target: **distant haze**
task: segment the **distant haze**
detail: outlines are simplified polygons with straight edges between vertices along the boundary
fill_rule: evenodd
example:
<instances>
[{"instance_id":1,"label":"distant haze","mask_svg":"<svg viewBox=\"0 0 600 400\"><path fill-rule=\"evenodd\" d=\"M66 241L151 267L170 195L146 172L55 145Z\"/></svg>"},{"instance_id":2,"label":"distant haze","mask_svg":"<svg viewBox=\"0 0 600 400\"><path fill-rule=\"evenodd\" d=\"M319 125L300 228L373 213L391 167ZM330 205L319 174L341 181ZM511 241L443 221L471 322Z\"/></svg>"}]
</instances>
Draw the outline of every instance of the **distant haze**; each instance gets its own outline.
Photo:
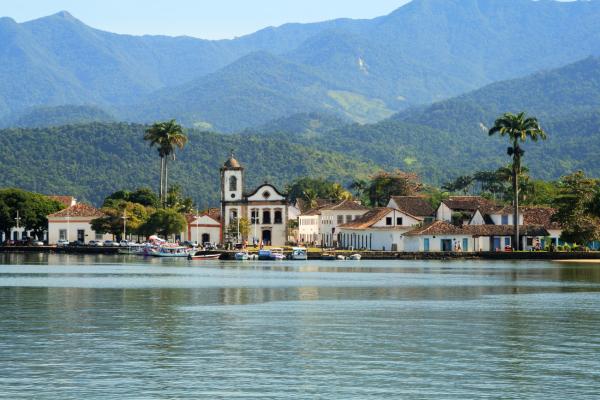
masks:
<instances>
[{"instance_id":1,"label":"distant haze","mask_svg":"<svg viewBox=\"0 0 600 400\"><path fill-rule=\"evenodd\" d=\"M373 1L341 0L248 0L197 1L193 0L114 0L92 1L70 0L3 0L0 10L3 16L11 17L19 22L31 20L65 10L88 25L111 32L136 35L153 34L174 36L183 35L209 39L231 38L247 34L269 26L277 26L292 22L313 22L339 18L371 18L387 14L411 0L377 0Z\"/></svg>"}]
</instances>

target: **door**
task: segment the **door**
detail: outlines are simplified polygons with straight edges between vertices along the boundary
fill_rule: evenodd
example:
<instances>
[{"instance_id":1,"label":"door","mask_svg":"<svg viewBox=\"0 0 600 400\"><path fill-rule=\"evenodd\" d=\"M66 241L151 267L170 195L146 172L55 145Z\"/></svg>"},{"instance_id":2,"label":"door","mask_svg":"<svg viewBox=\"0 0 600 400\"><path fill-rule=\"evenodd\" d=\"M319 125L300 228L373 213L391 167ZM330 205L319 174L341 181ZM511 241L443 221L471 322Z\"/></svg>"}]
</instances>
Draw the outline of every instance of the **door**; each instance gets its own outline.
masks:
<instances>
[{"instance_id":1,"label":"door","mask_svg":"<svg viewBox=\"0 0 600 400\"><path fill-rule=\"evenodd\" d=\"M77 240L83 243L85 240L85 230L77 230Z\"/></svg>"},{"instance_id":2,"label":"door","mask_svg":"<svg viewBox=\"0 0 600 400\"><path fill-rule=\"evenodd\" d=\"M493 250L496 251L501 251L501 242L500 238L495 237L494 239L493 237Z\"/></svg>"},{"instance_id":3,"label":"door","mask_svg":"<svg viewBox=\"0 0 600 400\"><path fill-rule=\"evenodd\" d=\"M430 250L430 240L427 238L425 238L424 241L424 250L425 252L429 252Z\"/></svg>"},{"instance_id":4,"label":"door","mask_svg":"<svg viewBox=\"0 0 600 400\"><path fill-rule=\"evenodd\" d=\"M266 230L262 231L262 241L264 245L271 245L272 236L271 234L271 230Z\"/></svg>"},{"instance_id":5,"label":"door","mask_svg":"<svg viewBox=\"0 0 600 400\"><path fill-rule=\"evenodd\" d=\"M206 233L203 233L202 236L202 243L210 243L210 234Z\"/></svg>"},{"instance_id":6,"label":"door","mask_svg":"<svg viewBox=\"0 0 600 400\"><path fill-rule=\"evenodd\" d=\"M462 245L462 251L464 252L468 252L469 250L469 240L467 238L463 238Z\"/></svg>"},{"instance_id":7,"label":"door","mask_svg":"<svg viewBox=\"0 0 600 400\"><path fill-rule=\"evenodd\" d=\"M441 239L441 248L443 252L451 252L452 250L452 240L450 239Z\"/></svg>"}]
</instances>

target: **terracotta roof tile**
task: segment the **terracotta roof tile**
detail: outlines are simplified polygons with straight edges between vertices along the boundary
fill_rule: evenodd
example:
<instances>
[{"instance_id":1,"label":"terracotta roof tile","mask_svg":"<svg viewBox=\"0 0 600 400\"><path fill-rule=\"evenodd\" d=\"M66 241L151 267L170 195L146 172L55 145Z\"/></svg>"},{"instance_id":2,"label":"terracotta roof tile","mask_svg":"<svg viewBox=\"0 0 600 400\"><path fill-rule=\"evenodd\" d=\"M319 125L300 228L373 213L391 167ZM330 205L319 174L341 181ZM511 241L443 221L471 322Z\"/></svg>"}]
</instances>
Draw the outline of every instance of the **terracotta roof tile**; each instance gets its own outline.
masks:
<instances>
[{"instance_id":1,"label":"terracotta roof tile","mask_svg":"<svg viewBox=\"0 0 600 400\"><path fill-rule=\"evenodd\" d=\"M545 227L547 229L557 230L561 229L561 225L557 222L552 221L552 216L556 213L556 209L548 207L524 207L520 210L523 215L523 219L525 224L537 225Z\"/></svg>"},{"instance_id":2,"label":"terracotta roof tile","mask_svg":"<svg viewBox=\"0 0 600 400\"><path fill-rule=\"evenodd\" d=\"M92 217L96 218L106 216L103 212L96 208L87 204L81 203L64 209L56 213L50 215L47 217Z\"/></svg>"},{"instance_id":3,"label":"terracotta roof tile","mask_svg":"<svg viewBox=\"0 0 600 400\"><path fill-rule=\"evenodd\" d=\"M394 211L394 209L385 207L383 208L376 208L369 211L362 216L354 220L341 225L340 226L341 228L358 229L362 229L370 227L376 223L390 213Z\"/></svg>"},{"instance_id":4,"label":"terracotta roof tile","mask_svg":"<svg viewBox=\"0 0 600 400\"><path fill-rule=\"evenodd\" d=\"M69 207L75 202L75 198L73 196L57 195L49 195L45 197L47 197L53 200L55 200L59 202L65 206L65 207Z\"/></svg>"},{"instance_id":5,"label":"terracotta roof tile","mask_svg":"<svg viewBox=\"0 0 600 400\"><path fill-rule=\"evenodd\" d=\"M339 202L332 205L326 206L321 208L321 210L368 210L368 208L355 201L351 200L344 200Z\"/></svg>"},{"instance_id":6,"label":"terracotta roof tile","mask_svg":"<svg viewBox=\"0 0 600 400\"><path fill-rule=\"evenodd\" d=\"M399 210L411 215L415 216L422 217L430 216L434 214L435 210L426 198L422 196L391 196L397 206Z\"/></svg>"},{"instance_id":7,"label":"terracotta roof tile","mask_svg":"<svg viewBox=\"0 0 600 400\"><path fill-rule=\"evenodd\" d=\"M484 198L480 196L451 196L441 202L453 210L475 211L480 208L484 213L487 213L487 210L497 206L493 201Z\"/></svg>"},{"instance_id":8,"label":"terracotta roof tile","mask_svg":"<svg viewBox=\"0 0 600 400\"><path fill-rule=\"evenodd\" d=\"M457 226L444 221L436 221L434 223L420 227L409 232L405 235L413 236L450 235L490 236L511 236L513 233L513 225L469 225ZM520 226L521 235L526 236L549 236L548 231L542 226L530 225Z\"/></svg>"}]
</instances>

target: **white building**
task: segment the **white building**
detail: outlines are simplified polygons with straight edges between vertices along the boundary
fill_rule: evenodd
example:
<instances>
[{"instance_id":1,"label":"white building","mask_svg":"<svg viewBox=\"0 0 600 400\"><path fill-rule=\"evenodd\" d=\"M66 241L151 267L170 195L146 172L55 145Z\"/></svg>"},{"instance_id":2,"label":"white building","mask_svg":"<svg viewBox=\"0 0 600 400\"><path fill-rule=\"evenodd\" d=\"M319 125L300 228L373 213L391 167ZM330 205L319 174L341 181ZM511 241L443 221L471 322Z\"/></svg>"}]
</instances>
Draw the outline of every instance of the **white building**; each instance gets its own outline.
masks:
<instances>
[{"instance_id":1,"label":"white building","mask_svg":"<svg viewBox=\"0 0 600 400\"><path fill-rule=\"evenodd\" d=\"M56 244L59 239L71 241L79 241L86 243L92 240L109 240L113 235L97 233L91 228L91 221L97 218L105 216L101 211L90 205L84 204L77 204L48 216L48 244Z\"/></svg>"},{"instance_id":2,"label":"white building","mask_svg":"<svg viewBox=\"0 0 600 400\"><path fill-rule=\"evenodd\" d=\"M230 224L235 223L237 219L245 217L250 223L249 243L262 243L266 245L279 246L285 245L287 238L288 204L286 196L279 192L274 186L267 183L260 186L250 193L244 193L244 170L233 155L226 161L221 169L221 202L222 242L239 240L243 238L227 238L225 232Z\"/></svg>"},{"instance_id":3,"label":"white building","mask_svg":"<svg viewBox=\"0 0 600 400\"><path fill-rule=\"evenodd\" d=\"M431 205L428 199L423 196L392 196L389 201L387 207L398 210L419 218L426 222L433 222L435 219L435 210Z\"/></svg>"},{"instance_id":4,"label":"white building","mask_svg":"<svg viewBox=\"0 0 600 400\"><path fill-rule=\"evenodd\" d=\"M359 249L389 251L404 251L404 237L405 233L413 229L417 225L422 223L423 219L393 208L385 207L387 208L378 208L368 211L367 213L353 221L340 225L338 234L339 246L348 249Z\"/></svg>"},{"instance_id":5,"label":"white building","mask_svg":"<svg viewBox=\"0 0 600 400\"><path fill-rule=\"evenodd\" d=\"M334 204L323 206L317 211L319 218L319 240L322 247L336 247L339 242L337 227L341 225L352 221L359 218L370 210L354 200L344 200Z\"/></svg>"},{"instance_id":6,"label":"white building","mask_svg":"<svg viewBox=\"0 0 600 400\"><path fill-rule=\"evenodd\" d=\"M212 208L201 214L197 215L187 215L187 229L185 233L181 235L186 240L202 244L206 243L221 244L222 230L220 214L220 210L216 208Z\"/></svg>"}]
</instances>

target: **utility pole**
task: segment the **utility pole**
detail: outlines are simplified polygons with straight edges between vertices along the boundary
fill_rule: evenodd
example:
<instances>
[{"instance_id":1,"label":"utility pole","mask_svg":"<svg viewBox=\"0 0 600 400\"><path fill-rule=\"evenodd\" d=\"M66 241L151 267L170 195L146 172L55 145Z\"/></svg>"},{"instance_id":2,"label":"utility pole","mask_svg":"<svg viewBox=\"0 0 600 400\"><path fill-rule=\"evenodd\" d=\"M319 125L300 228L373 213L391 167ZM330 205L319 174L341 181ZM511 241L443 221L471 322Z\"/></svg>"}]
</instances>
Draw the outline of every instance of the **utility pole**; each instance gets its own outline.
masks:
<instances>
[{"instance_id":1,"label":"utility pole","mask_svg":"<svg viewBox=\"0 0 600 400\"><path fill-rule=\"evenodd\" d=\"M198 246L199 248L200 245L198 241L199 237L199 232L198 221L199 215L198 217L199 212L197 208L195 217L196 221L196 246Z\"/></svg>"},{"instance_id":2,"label":"utility pole","mask_svg":"<svg viewBox=\"0 0 600 400\"><path fill-rule=\"evenodd\" d=\"M124 222L123 224L124 228L123 239L126 240L127 240L126 231L126 222L127 218L126 214L126 210L124 210L123 216L122 218Z\"/></svg>"},{"instance_id":3,"label":"utility pole","mask_svg":"<svg viewBox=\"0 0 600 400\"><path fill-rule=\"evenodd\" d=\"M19 227L20 228L19 224L21 219L19 216L19 212L17 209L15 221L16 221L16 230L18 236Z\"/></svg>"}]
</instances>

